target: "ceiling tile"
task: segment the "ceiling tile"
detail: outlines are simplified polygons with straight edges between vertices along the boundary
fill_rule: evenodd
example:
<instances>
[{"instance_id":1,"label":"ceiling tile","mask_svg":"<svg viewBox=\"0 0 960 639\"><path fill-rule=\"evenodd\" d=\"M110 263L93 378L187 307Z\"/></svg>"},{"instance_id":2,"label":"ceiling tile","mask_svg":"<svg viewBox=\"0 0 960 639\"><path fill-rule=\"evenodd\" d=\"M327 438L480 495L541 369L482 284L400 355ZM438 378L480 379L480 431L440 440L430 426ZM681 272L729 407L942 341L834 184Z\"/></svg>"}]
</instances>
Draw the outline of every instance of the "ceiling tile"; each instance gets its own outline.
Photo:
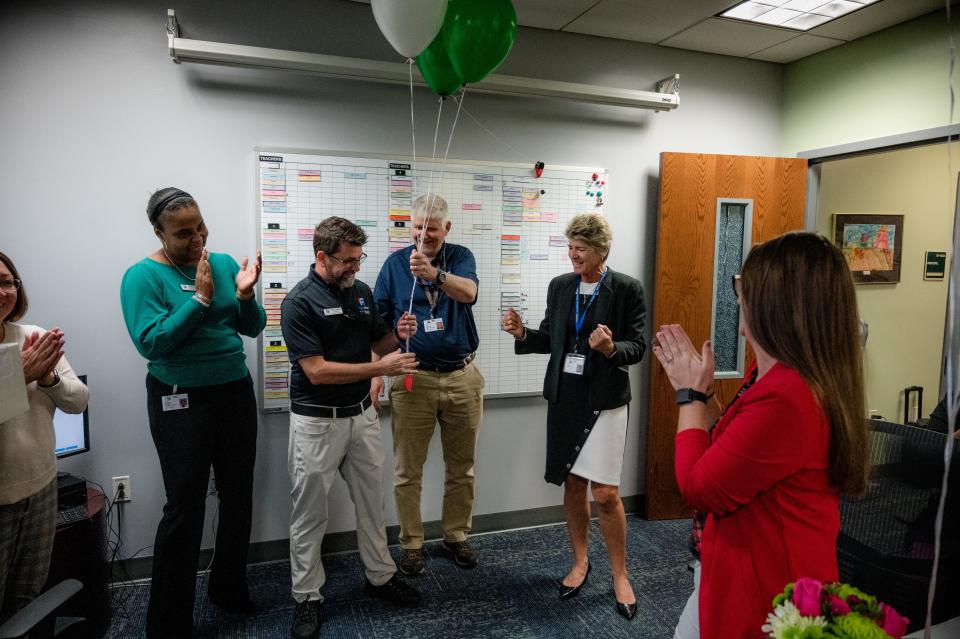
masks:
<instances>
[{"instance_id":1,"label":"ceiling tile","mask_svg":"<svg viewBox=\"0 0 960 639\"><path fill-rule=\"evenodd\" d=\"M665 46L736 56L744 57L797 37L797 32L738 21L718 18L711 18L692 27L661 43Z\"/></svg>"},{"instance_id":2,"label":"ceiling tile","mask_svg":"<svg viewBox=\"0 0 960 639\"><path fill-rule=\"evenodd\" d=\"M820 37L806 34L802 34L790 40L773 46L748 56L748 58L780 63L788 63L813 54L845 43L845 41L836 39Z\"/></svg>"},{"instance_id":3,"label":"ceiling tile","mask_svg":"<svg viewBox=\"0 0 960 639\"><path fill-rule=\"evenodd\" d=\"M522 26L559 30L596 4L598 0L512 0L517 11L518 23Z\"/></svg>"},{"instance_id":4,"label":"ceiling tile","mask_svg":"<svg viewBox=\"0 0 960 639\"><path fill-rule=\"evenodd\" d=\"M657 43L701 21L729 8L736 0L685 0L681 2L673 0L602 0L563 30L567 31L651 43Z\"/></svg>"},{"instance_id":5,"label":"ceiling tile","mask_svg":"<svg viewBox=\"0 0 960 639\"><path fill-rule=\"evenodd\" d=\"M807 33L846 40L853 40L886 28L945 7L943 0L881 0L852 13L815 28Z\"/></svg>"}]
</instances>

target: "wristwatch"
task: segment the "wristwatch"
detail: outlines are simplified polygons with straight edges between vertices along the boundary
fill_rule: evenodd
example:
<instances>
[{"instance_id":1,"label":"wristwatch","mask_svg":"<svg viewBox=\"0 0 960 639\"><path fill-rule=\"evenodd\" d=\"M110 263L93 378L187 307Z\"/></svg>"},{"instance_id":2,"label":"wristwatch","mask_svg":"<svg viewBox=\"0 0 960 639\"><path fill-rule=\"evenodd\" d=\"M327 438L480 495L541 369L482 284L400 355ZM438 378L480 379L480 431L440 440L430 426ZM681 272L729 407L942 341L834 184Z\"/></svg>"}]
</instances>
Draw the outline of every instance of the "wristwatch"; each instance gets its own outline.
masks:
<instances>
[{"instance_id":1,"label":"wristwatch","mask_svg":"<svg viewBox=\"0 0 960 639\"><path fill-rule=\"evenodd\" d=\"M681 388L676 391L676 404L681 406L689 404L696 400L706 404L710 396L706 394L691 388Z\"/></svg>"},{"instance_id":2,"label":"wristwatch","mask_svg":"<svg viewBox=\"0 0 960 639\"><path fill-rule=\"evenodd\" d=\"M441 286L446 283L448 273L444 270L440 268L437 268L437 272L436 281L438 286Z\"/></svg>"},{"instance_id":3,"label":"wristwatch","mask_svg":"<svg viewBox=\"0 0 960 639\"><path fill-rule=\"evenodd\" d=\"M54 380L49 384L44 384L40 381L37 382L37 385L42 388L51 388L55 386L60 383L61 379L60 375L55 368L53 371Z\"/></svg>"}]
</instances>

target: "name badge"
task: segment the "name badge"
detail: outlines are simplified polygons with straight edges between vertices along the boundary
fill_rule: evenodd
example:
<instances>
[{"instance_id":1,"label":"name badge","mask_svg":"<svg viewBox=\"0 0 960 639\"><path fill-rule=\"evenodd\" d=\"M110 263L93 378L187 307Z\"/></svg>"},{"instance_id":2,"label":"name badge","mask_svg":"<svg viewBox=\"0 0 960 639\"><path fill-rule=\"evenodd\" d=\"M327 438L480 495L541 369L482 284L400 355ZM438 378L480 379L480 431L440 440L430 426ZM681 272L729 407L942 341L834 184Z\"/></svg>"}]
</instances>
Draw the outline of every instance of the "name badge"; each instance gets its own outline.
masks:
<instances>
[{"instance_id":1,"label":"name badge","mask_svg":"<svg viewBox=\"0 0 960 639\"><path fill-rule=\"evenodd\" d=\"M336 307L332 308L328 308L324 309L324 315L327 316L342 315L343 313L342 307Z\"/></svg>"},{"instance_id":2,"label":"name badge","mask_svg":"<svg viewBox=\"0 0 960 639\"><path fill-rule=\"evenodd\" d=\"M568 353L565 358L564 363L564 372L567 373L577 375L583 375L585 367L585 363L586 359L584 355L573 353Z\"/></svg>"},{"instance_id":3,"label":"name badge","mask_svg":"<svg viewBox=\"0 0 960 639\"><path fill-rule=\"evenodd\" d=\"M164 412L187 409L189 405L188 395L185 393L177 394L162 396L162 409Z\"/></svg>"},{"instance_id":4,"label":"name badge","mask_svg":"<svg viewBox=\"0 0 960 639\"><path fill-rule=\"evenodd\" d=\"M196 286L193 284L180 284L180 287L182 291L189 292L196 292Z\"/></svg>"},{"instance_id":5,"label":"name badge","mask_svg":"<svg viewBox=\"0 0 960 639\"><path fill-rule=\"evenodd\" d=\"M442 318L435 318L435 319L424 320L424 328L425 332L431 332L440 331L444 330L444 324Z\"/></svg>"}]
</instances>

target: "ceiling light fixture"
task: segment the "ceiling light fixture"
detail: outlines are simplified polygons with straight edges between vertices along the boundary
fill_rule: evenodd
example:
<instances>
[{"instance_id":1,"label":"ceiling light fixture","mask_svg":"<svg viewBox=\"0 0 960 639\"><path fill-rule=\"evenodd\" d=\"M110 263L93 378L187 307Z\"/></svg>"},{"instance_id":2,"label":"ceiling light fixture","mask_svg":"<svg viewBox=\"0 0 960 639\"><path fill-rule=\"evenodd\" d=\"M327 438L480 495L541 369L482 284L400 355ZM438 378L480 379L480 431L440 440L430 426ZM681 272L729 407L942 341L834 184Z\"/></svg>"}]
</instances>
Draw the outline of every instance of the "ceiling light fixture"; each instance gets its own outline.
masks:
<instances>
[{"instance_id":1,"label":"ceiling light fixture","mask_svg":"<svg viewBox=\"0 0 960 639\"><path fill-rule=\"evenodd\" d=\"M780 27L800 31L806 31L830 21L853 12L873 3L878 0L746 0L721 13L719 17Z\"/></svg>"}]
</instances>

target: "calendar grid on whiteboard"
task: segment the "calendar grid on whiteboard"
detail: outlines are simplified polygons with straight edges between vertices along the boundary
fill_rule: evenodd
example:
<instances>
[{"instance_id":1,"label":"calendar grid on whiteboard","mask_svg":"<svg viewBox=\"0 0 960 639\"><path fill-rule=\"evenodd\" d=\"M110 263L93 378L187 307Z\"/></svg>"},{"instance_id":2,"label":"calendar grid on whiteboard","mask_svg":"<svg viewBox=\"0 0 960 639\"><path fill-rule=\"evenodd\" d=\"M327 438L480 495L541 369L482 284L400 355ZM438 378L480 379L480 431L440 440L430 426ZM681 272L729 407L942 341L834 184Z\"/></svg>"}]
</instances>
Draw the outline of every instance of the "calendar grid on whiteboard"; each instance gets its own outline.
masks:
<instances>
[{"instance_id":1,"label":"calendar grid on whiteboard","mask_svg":"<svg viewBox=\"0 0 960 639\"><path fill-rule=\"evenodd\" d=\"M312 241L314 225L332 214L352 220L364 229L369 238L364 250L369 256L357 276L373 288L381 266L391 252L410 245L409 220L411 201L431 187L448 201L452 229L446 241L469 247L475 256L480 284L474 312L481 343L475 360L485 379L487 397L540 394L547 355L514 356L513 339L499 330L500 314L505 307L517 307L529 327L538 327L545 310L547 285L552 278L570 270L563 231L572 216L586 211L603 212L588 189L594 172L607 181L605 170L573 167L546 168L541 178L534 177L532 168L510 163L456 160L446 162L419 159L414 173L410 158L324 152L256 149L257 177L258 239L265 259L260 292L269 320L260 341L260 372L262 408L267 413L289 409L289 364L279 327L279 305L287 291L306 276L314 261Z\"/></svg>"}]
</instances>

